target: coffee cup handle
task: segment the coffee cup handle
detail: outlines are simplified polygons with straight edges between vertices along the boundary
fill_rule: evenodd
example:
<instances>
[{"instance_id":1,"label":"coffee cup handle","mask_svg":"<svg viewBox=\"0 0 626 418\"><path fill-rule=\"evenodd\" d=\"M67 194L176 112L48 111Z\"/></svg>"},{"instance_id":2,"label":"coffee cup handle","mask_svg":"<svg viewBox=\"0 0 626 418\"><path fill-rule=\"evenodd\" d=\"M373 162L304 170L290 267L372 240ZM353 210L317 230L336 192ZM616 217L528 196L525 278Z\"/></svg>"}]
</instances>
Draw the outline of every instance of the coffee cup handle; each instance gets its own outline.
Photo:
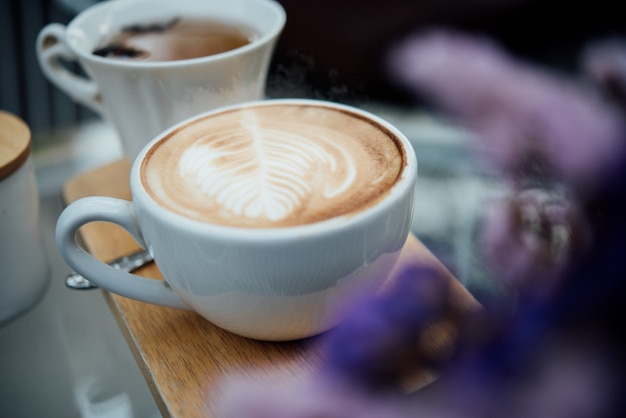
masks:
<instances>
[{"instance_id":1,"label":"coffee cup handle","mask_svg":"<svg viewBox=\"0 0 626 418\"><path fill-rule=\"evenodd\" d=\"M105 111L101 97L99 88L94 80L81 76L76 73L69 70L62 62L63 59L69 62L78 62L77 57L67 45L65 41L66 35L66 26L56 23L51 23L46 26L39 32L36 43L36 54L41 68L46 77L75 101L93 110L104 117Z\"/></svg>"},{"instance_id":2,"label":"coffee cup handle","mask_svg":"<svg viewBox=\"0 0 626 418\"><path fill-rule=\"evenodd\" d=\"M94 221L104 221L116 224L128 231L143 249L146 245L137 222L133 203L125 200L107 197L86 197L73 202L65 208L59 217L56 227L56 244L63 258L74 270L98 286L119 295L141 301L176 308L191 309L165 281L145 278L119 270L95 258L78 245L76 238L76 234L81 226Z\"/></svg>"}]
</instances>

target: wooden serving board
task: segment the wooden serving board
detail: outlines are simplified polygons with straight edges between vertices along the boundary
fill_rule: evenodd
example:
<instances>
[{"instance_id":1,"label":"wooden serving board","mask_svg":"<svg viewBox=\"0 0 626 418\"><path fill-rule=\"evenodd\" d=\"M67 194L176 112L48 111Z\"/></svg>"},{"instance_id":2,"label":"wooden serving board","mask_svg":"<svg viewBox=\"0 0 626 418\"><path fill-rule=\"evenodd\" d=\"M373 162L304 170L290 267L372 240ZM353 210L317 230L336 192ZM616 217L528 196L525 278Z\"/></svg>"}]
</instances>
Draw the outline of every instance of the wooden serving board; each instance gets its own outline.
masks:
<instances>
[{"instance_id":1,"label":"wooden serving board","mask_svg":"<svg viewBox=\"0 0 626 418\"><path fill-rule=\"evenodd\" d=\"M109 305L141 369L159 408L164 417L201 418L217 417L217 409L225 378L232 375L266 376L270 379L284 375L297 378L311 372L321 360L318 337L298 341L274 343L257 341L238 336L221 329L192 312L153 305L129 299L101 290ZM130 200L129 180L130 164L127 160L120 160L74 177L64 185L63 196L66 203L88 196L109 196ZM103 222L95 222L82 227L79 234L85 248L100 260L107 261L137 251L139 247L126 231L115 225ZM452 287L453 302L463 309L474 309L479 305L468 292L412 234L402 251L399 266L411 259L419 259L433 263L443 269ZM442 350L449 344L452 331L445 326L423 342L427 349ZM155 264L151 263L135 272L142 276L162 280L162 276ZM411 382L416 389L432 381L434 376L425 369Z\"/></svg>"}]
</instances>

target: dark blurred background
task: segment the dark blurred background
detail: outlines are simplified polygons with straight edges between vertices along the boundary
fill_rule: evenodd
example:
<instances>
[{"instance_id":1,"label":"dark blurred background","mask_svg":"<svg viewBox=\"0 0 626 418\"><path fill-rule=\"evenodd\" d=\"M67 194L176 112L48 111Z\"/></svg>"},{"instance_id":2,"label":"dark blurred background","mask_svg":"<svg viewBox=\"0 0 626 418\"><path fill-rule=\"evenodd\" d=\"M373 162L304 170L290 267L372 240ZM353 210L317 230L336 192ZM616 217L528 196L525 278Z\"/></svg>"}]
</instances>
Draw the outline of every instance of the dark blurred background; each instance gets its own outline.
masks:
<instances>
[{"instance_id":1,"label":"dark blurred background","mask_svg":"<svg viewBox=\"0 0 626 418\"><path fill-rule=\"evenodd\" d=\"M618 1L510 0L318 0L280 0L288 14L287 24L276 50L268 83L267 95L271 97L304 96L347 102L378 101L400 106L415 105L415 101L390 81L384 67L384 56L391 45L413 31L433 27L450 27L484 34L494 38L513 53L523 58L563 71L575 71L579 52L590 40L622 36L626 30L626 15L621 12ZM49 22L67 23L78 13L98 0L0 0L0 108L17 114L27 121L34 131L73 124L95 116L74 103L44 79L35 58L35 40L39 29Z\"/></svg>"}]
</instances>

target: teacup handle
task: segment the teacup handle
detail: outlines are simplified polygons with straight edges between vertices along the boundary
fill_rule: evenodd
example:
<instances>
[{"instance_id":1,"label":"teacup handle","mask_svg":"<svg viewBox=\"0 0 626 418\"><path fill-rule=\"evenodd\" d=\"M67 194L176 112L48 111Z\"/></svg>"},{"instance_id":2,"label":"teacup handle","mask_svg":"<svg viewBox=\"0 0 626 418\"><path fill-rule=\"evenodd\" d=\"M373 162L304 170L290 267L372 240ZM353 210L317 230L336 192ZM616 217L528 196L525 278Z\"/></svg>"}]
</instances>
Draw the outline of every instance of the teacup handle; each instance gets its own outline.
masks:
<instances>
[{"instance_id":1,"label":"teacup handle","mask_svg":"<svg viewBox=\"0 0 626 418\"><path fill-rule=\"evenodd\" d=\"M107 197L87 197L78 200L67 206L61 214L57 222L56 231L56 244L63 258L74 270L98 286L120 295L141 301L176 308L191 309L165 281L145 278L116 269L92 256L77 244L75 236L81 226L94 221L104 221L116 224L128 231L143 249L146 245L137 222L133 203L125 200Z\"/></svg>"},{"instance_id":2,"label":"teacup handle","mask_svg":"<svg viewBox=\"0 0 626 418\"><path fill-rule=\"evenodd\" d=\"M104 116L105 112L101 97L99 88L94 80L79 75L69 70L61 61L62 58L70 62L78 62L77 57L66 44L66 26L56 23L51 23L44 27L39 33L36 45L36 51L39 64L43 72L49 80L73 99L77 102L90 108L102 116Z\"/></svg>"}]
</instances>

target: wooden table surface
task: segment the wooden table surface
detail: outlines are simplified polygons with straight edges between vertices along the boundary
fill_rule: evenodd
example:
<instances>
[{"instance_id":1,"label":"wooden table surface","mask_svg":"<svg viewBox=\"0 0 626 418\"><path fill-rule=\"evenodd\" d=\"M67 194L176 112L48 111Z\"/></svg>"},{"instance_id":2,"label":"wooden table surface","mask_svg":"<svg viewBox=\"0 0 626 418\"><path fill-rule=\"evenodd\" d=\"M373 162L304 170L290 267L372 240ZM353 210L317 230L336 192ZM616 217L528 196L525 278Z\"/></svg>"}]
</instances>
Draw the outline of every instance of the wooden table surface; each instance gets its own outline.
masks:
<instances>
[{"instance_id":1,"label":"wooden table surface","mask_svg":"<svg viewBox=\"0 0 626 418\"><path fill-rule=\"evenodd\" d=\"M217 408L225 379L234 374L239 376L249 374L256 378L265 376L269 379L284 375L297 378L311 372L320 361L319 336L299 341L274 343L257 341L237 336L217 327L193 312L158 306L129 299L101 290L109 305L141 369L163 417L190 418L200 417L204 418L217 417ZM63 198L67 204L84 196L110 196L130 200L129 180L130 164L127 160L120 160L81 174L69 180L63 190ZM137 251L139 247L126 231L115 225L103 222L95 222L81 227L80 234L84 247L100 260L107 261ZM409 259L419 259L434 263L446 271L445 277L451 282L453 302L463 309L473 309L479 305L471 295L412 234L404 247L398 266ZM440 350L450 343L451 329L445 327L438 333L432 333L432 337L423 342L433 350ZM162 276L153 262L135 272L142 276L162 280ZM425 369L413 380L414 387L418 388L432 381L434 376Z\"/></svg>"}]
</instances>

